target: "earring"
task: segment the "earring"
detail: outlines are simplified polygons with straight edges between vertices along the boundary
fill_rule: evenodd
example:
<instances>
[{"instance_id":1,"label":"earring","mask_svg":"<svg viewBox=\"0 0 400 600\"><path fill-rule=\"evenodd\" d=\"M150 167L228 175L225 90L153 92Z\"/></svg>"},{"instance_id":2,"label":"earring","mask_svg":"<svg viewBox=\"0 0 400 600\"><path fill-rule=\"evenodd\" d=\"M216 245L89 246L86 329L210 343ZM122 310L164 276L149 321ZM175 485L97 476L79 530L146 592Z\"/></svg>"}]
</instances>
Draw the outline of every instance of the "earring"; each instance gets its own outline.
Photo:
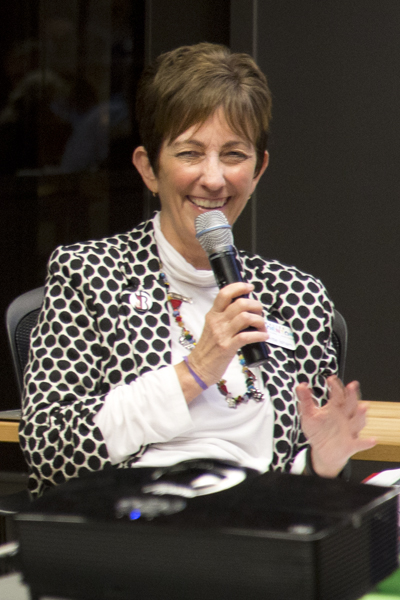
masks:
<instances>
[{"instance_id":1,"label":"earring","mask_svg":"<svg viewBox=\"0 0 400 600\"><path fill-rule=\"evenodd\" d=\"M157 196L156 192L152 192L153 197L156 198Z\"/></svg>"}]
</instances>

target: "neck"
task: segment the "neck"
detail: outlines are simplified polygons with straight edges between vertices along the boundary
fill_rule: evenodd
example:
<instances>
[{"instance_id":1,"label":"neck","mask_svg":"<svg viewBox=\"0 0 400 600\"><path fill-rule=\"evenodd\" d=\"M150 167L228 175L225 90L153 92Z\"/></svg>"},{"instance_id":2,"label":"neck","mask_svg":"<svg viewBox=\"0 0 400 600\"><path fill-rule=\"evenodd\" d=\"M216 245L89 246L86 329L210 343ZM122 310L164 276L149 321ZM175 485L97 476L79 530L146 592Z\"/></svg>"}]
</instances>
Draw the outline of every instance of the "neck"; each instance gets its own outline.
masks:
<instances>
[{"instance_id":1,"label":"neck","mask_svg":"<svg viewBox=\"0 0 400 600\"><path fill-rule=\"evenodd\" d=\"M162 217L163 215L161 211L160 216L160 228L164 237L171 246L190 264L197 270L211 270L211 266L207 255L199 242L195 236L189 238L189 240L183 239L175 235L175 232L171 232L168 227L165 227Z\"/></svg>"},{"instance_id":2,"label":"neck","mask_svg":"<svg viewBox=\"0 0 400 600\"><path fill-rule=\"evenodd\" d=\"M184 254L186 253L181 253L183 257L189 263L195 268L198 270L211 270L211 266L207 255L204 252L204 256L194 255L192 256Z\"/></svg>"}]
</instances>

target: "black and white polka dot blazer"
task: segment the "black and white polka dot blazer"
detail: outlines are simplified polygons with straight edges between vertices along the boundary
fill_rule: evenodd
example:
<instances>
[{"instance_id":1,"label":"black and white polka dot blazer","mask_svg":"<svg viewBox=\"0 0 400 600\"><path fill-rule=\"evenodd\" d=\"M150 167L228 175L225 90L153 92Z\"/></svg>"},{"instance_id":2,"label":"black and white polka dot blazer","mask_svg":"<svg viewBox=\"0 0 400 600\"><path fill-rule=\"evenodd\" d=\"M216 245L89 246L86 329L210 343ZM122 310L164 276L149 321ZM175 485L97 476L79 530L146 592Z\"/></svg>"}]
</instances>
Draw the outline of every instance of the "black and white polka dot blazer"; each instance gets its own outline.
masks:
<instances>
[{"instance_id":1,"label":"black and white polka dot blazer","mask_svg":"<svg viewBox=\"0 0 400 600\"><path fill-rule=\"evenodd\" d=\"M22 417L20 427L20 443L30 469L30 489L34 495L71 478L111 466L105 443L92 418L101 409L106 393L119 384L128 384L147 371L161 368L171 364L170 318L167 306L166 291L162 283L152 221L148 221L130 232L99 241L91 241L56 249L49 261L44 304L31 339L30 360L26 370ZM312 386L316 397L322 400L326 397L326 377L337 371L336 355L331 343L333 308L324 288L318 280L293 268L240 251L240 259L245 277L255 285L254 296L261 300L268 318L290 326L295 338L295 351L269 345L269 361L260 369L275 410L273 469L289 470L296 454L307 443L300 429L300 422L294 399L294 386L299 382L307 382ZM149 294L149 310L139 313L129 300L133 292ZM142 456L147 448L138 446L136 453L118 466L128 467Z\"/></svg>"}]
</instances>

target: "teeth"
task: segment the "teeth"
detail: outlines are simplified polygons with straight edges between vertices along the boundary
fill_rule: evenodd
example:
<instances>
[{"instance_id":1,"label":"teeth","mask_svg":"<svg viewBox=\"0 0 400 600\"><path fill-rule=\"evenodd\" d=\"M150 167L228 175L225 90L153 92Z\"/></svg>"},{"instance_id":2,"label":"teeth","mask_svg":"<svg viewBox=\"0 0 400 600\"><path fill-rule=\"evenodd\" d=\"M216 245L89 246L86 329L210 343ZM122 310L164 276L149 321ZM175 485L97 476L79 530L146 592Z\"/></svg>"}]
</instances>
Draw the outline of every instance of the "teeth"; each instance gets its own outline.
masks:
<instances>
[{"instance_id":1,"label":"teeth","mask_svg":"<svg viewBox=\"0 0 400 600\"><path fill-rule=\"evenodd\" d=\"M209 200L201 198L195 198L191 197L190 199L192 203L193 203L197 206L203 208L215 208L213 209L221 208L225 205L226 201L227 200Z\"/></svg>"}]
</instances>

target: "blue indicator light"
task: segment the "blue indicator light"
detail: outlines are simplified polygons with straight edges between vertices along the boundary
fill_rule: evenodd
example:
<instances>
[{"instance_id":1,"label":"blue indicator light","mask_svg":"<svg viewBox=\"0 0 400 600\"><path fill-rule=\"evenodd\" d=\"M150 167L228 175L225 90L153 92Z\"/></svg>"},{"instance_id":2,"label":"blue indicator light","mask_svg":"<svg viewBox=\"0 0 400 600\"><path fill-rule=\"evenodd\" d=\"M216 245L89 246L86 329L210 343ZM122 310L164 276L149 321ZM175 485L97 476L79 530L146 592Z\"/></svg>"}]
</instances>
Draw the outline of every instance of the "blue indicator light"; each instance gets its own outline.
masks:
<instances>
[{"instance_id":1,"label":"blue indicator light","mask_svg":"<svg viewBox=\"0 0 400 600\"><path fill-rule=\"evenodd\" d=\"M136 520L140 518L141 517L141 513L140 510L134 509L130 512L129 516L130 520Z\"/></svg>"}]
</instances>

